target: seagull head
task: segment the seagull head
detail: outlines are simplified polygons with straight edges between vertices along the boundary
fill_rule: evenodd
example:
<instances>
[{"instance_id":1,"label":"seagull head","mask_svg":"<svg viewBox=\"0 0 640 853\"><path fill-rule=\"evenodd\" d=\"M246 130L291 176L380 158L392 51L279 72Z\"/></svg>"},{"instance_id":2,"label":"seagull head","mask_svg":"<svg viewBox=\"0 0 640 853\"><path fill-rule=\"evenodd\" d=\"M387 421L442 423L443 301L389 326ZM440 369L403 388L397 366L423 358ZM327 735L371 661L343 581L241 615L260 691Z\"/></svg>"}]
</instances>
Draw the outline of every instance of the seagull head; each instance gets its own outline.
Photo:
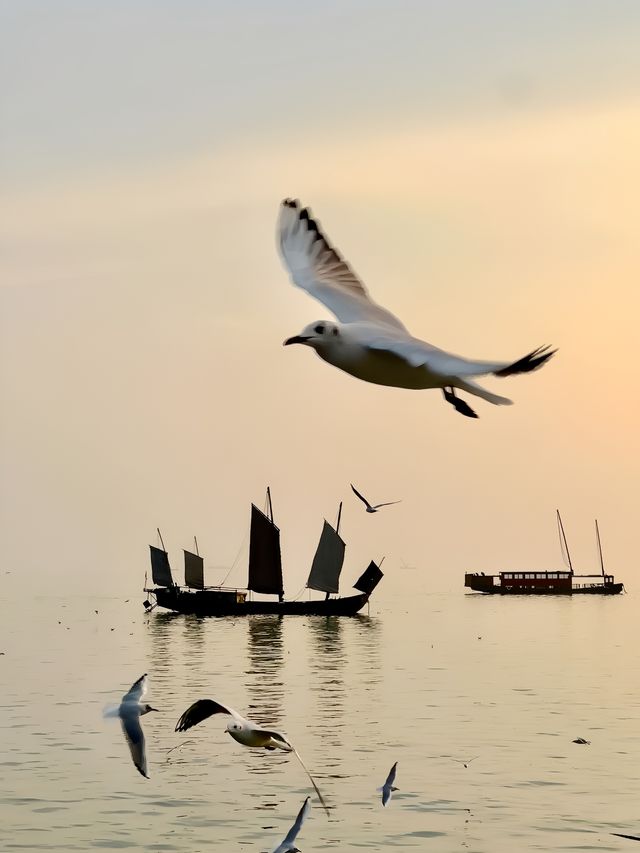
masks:
<instances>
[{"instance_id":1,"label":"seagull head","mask_svg":"<svg viewBox=\"0 0 640 853\"><path fill-rule=\"evenodd\" d=\"M242 724L236 720L233 720L228 723L226 727L226 731L231 734L233 732L238 732L242 731Z\"/></svg>"},{"instance_id":2,"label":"seagull head","mask_svg":"<svg viewBox=\"0 0 640 853\"><path fill-rule=\"evenodd\" d=\"M140 712L141 715L143 715L150 712L158 712L158 709L153 708L153 707L148 704L145 704L142 708Z\"/></svg>"},{"instance_id":3,"label":"seagull head","mask_svg":"<svg viewBox=\"0 0 640 853\"><path fill-rule=\"evenodd\" d=\"M286 346L293 344L305 344L317 350L322 349L335 343L339 340L340 334L338 324L330 321L323 320L311 323L304 328L300 334L289 338L284 341L283 345Z\"/></svg>"}]
</instances>

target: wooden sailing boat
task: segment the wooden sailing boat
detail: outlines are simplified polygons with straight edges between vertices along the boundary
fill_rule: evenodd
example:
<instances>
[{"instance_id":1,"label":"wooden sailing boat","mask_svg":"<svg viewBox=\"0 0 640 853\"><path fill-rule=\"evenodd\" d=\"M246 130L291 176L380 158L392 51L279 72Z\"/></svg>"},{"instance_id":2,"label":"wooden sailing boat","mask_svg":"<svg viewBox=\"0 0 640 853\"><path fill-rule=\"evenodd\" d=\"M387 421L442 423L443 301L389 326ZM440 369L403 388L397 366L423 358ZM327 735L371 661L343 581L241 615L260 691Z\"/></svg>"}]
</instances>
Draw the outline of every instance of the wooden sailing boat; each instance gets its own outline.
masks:
<instances>
[{"instance_id":1,"label":"wooden sailing boat","mask_svg":"<svg viewBox=\"0 0 640 853\"><path fill-rule=\"evenodd\" d=\"M185 589L174 583L166 550L151 546L152 576L154 587L144 591L155 597L158 606L182 613L213 616L263 614L290 615L354 615L362 609L384 574L373 560L353 586L360 593L345 597L330 597L339 592L339 579L344 560L345 544L338 533L342 504L335 529L325 520L306 585L310 589L325 592L325 599L286 601L284 595L279 529L274 522L270 491L267 489L268 515L252 504L251 512L248 580L246 590L216 586L208 587L204 585L203 561L199 554L185 551ZM259 600L251 597L251 593L276 596L278 600Z\"/></svg>"},{"instance_id":2,"label":"wooden sailing boat","mask_svg":"<svg viewBox=\"0 0 640 853\"><path fill-rule=\"evenodd\" d=\"M590 574L579 575L574 573L567 540L559 510L556 510L558 529L563 560L567 567L568 571L503 571L496 575L488 575L476 572L465 574L465 586L476 592L505 595L574 595L578 594L603 595L620 594L624 588L623 584L615 581L614 575L605 574L598 524L596 519L596 534L600 561L602 582L596 580L601 576Z\"/></svg>"}]
</instances>

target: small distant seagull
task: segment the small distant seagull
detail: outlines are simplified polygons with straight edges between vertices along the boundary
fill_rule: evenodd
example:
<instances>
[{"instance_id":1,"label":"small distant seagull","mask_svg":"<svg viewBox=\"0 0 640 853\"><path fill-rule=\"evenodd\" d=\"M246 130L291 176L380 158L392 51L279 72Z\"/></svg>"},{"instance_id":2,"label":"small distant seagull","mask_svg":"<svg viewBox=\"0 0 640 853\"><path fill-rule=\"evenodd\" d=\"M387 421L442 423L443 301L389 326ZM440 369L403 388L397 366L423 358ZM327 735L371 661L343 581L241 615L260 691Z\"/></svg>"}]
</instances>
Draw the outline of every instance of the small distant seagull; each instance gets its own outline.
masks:
<instances>
[{"instance_id":1,"label":"small distant seagull","mask_svg":"<svg viewBox=\"0 0 640 853\"><path fill-rule=\"evenodd\" d=\"M356 496L365 504L367 513L373 513L378 511L382 507L392 505L398 503L402 501L397 501L382 503L375 505L371 505L363 495L357 491L355 487L351 483L351 487Z\"/></svg>"},{"instance_id":2,"label":"small distant seagull","mask_svg":"<svg viewBox=\"0 0 640 853\"><path fill-rule=\"evenodd\" d=\"M572 742L578 744L585 745L589 745L592 743L591 742L581 737L577 737L579 738L575 738Z\"/></svg>"},{"instance_id":3,"label":"small distant seagull","mask_svg":"<svg viewBox=\"0 0 640 853\"><path fill-rule=\"evenodd\" d=\"M378 791L383 793L381 798L382 804L385 808L391 797L393 791L400 790L393 785L396 776L397 762L395 762L392 767L384 784Z\"/></svg>"},{"instance_id":4,"label":"small distant seagull","mask_svg":"<svg viewBox=\"0 0 640 853\"><path fill-rule=\"evenodd\" d=\"M286 752L294 753L308 776L325 811L329 815L327 806L313 778L304 763L299 753L283 734L277 731L263 728L244 718L232 708L221 704L214 700L208 699L201 699L192 704L181 716L176 724L175 731L186 731L199 723L216 714L224 714L233 718L226 726L226 731L235 740L246 747L263 748L269 750L281 749Z\"/></svg>"},{"instance_id":5,"label":"small distant seagull","mask_svg":"<svg viewBox=\"0 0 640 853\"><path fill-rule=\"evenodd\" d=\"M468 768L468 766L472 761L476 760L479 756L476 756L469 759L462 760L458 759L451 759L457 763L461 763L465 768Z\"/></svg>"},{"instance_id":6,"label":"small distant seagull","mask_svg":"<svg viewBox=\"0 0 640 853\"><path fill-rule=\"evenodd\" d=\"M295 846L294 842L300 830L303 823L307 816L311 806L310 801L310 797L307 797L304 802L300 810L294 823L284 839L278 847L272 853L300 853L300 849Z\"/></svg>"},{"instance_id":7,"label":"small distant seagull","mask_svg":"<svg viewBox=\"0 0 640 853\"><path fill-rule=\"evenodd\" d=\"M640 841L640 836L636 836L623 834L619 833L611 833L612 835L623 838L633 840Z\"/></svg>"},{"instance_id":8,"label":"small distant seagull","mask_svg":"<svg viewBox=\"0 0 640 853\"><path fill-rule=\"evenodd\" d=\"M144 734L140 724L140 716L157 710L149 705L139 702L145 694L147 685L147 677L146 673L134 683L129 691L123 696L121 704L117 708L105 710L104 717L120 717L122 728L129 747L134 765L145 778L149 778L147 771L147 765Z\"/></svg>"},{"instance_id":9,"label":"small distant seagull","mask_svg":"<svg viewBox=\"0 0 640 853\"><path fill-rule=\"evenodd\" d=\"M487 390L476 382L474 378L486 375L505 377L537 370L551 358L556 350L542 346L515 361L487 361L464 358L445 351L413 336L396 316L372 300L363 283L325 235L309 209L301 206L299 200L286 198L281 204L277 228L277 242L284 263L294 284L324 304L336 317L338 322L322 320L310 323L299 334L285 340L283 345L302 344L313 349L321 359L359 379L374 384L411 389L441 389L445 400L465 417L478 418L472 408L457 396L456 391L464 391L496 405L509 405L512 401Z\"/></svg>"}]
</instances>

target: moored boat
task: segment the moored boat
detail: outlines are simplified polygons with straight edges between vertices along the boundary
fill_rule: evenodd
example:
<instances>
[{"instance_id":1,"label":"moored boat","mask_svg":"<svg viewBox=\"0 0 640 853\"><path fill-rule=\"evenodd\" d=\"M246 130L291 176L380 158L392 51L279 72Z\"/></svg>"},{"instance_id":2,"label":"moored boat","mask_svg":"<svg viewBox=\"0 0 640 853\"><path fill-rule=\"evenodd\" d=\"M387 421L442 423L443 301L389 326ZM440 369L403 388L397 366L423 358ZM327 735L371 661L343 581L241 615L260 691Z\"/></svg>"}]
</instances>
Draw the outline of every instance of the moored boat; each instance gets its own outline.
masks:
<instances>
[{"instance_id":1,"label":"moored boat","mask_svg":"<svg viewBox=\"0 0 640 853\"><path fill-rule=\"evenodd\" d=\"M559 511L557 510L557 520L563 558L567 566L567 570L557 571L502 571L495 575L479 572L465 573L465 586L475 592L504 595L613 595L621 593L624 589L623 583L615 581L615 576L605 573L598 523L596 519L596 534L601 570L601 574L578 574L574 573L563 524Z\"/></svg>"},{"instance_id":2,"label":"moored boat","mask_svg":"<svg viewBox=\"0 0 640 853\"><path fill-rule=\"evenodd\" d=\"M339 580L345 556L345 544L339 534L341 504L335 529L325 520L306 585L308 589L325 593L325 599L285 600L284 595L279 529L274 523L270 492L267 490L268 515L252 504L247 588L204 585L204 560L199 554L184 550L185 586L180 586L174 582L167 552L161 538L162 548L150 546L153 587L144 590L156 604L149 600L144 604L149 609L156 605L180 613L201 616L234 616L258 614L348 616L357 614L367 603L371 594L383 576L379 567L373 560L354 584L359 594L339 597ZM251 593L277 596L277 600L254 599Z\"/></svg>"}]
</instances>

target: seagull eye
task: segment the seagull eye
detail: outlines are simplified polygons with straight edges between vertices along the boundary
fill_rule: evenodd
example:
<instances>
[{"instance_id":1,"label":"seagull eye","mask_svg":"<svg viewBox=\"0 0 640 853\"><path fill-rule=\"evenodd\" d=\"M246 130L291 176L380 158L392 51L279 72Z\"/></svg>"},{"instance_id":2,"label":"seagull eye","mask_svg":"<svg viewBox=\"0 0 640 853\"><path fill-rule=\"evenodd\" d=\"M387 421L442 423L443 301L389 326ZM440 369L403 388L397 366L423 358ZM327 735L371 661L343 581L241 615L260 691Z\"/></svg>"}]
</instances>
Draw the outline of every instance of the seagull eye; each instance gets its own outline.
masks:
<instances>
[{"instance_id":1,"label":"seagull eye","mask_svg":"<svg viewBox=\"0 0 640 853\"><path fill-rule=\"evenodd\" d=\"M314 327L314 331L317 335L318 334L322 335L324 331L324 327L322 325L318 325Z\"/></svg>"}]
</instances>

